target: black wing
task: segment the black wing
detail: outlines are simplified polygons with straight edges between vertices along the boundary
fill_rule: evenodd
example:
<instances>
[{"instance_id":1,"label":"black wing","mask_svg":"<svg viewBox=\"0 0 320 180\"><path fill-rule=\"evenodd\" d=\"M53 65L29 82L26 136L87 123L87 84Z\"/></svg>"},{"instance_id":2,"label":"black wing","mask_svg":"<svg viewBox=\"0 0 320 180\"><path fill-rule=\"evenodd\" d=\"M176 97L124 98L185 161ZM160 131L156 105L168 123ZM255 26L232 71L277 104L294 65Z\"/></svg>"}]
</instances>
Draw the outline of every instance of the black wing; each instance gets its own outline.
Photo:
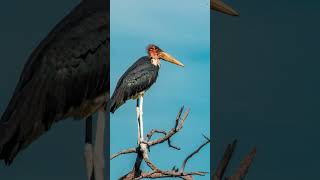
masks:
<instances>
[{"instance_id":1,"label":"black wing","mask_svg":"<svg viewBox=\"0 0 320 180\"><path fill-rule=\"evenodd\" d=\"M104 7L86 6L80 4L51 31L32 54L26 64L14 93L8 106L0 120L0 159L4 159L7 164L10 164L18 152L23 149L33 141L49 129L53 123L65 118L68 111L72 108L78 107L82 102L99 96L109 91L109 49L109 24L105 5Z\"/></svg>"},{"instance_id":2,"label":"black wing","mask_svg":"<svg viewBox=\"0 0 320 180\"><path fill-rule=\"evenodd\" d=\"M122 76L119 80L116 87L114 92L111 98L110 105L110 112L114 113L116 110L118 108L128 100L135 96L139 93L146 90L151 87L152 84L155 83L158 75L159 66L154 66L149 59L150 58L146 56L141 58L132 65Z\"/></svg>"}]
</instances>

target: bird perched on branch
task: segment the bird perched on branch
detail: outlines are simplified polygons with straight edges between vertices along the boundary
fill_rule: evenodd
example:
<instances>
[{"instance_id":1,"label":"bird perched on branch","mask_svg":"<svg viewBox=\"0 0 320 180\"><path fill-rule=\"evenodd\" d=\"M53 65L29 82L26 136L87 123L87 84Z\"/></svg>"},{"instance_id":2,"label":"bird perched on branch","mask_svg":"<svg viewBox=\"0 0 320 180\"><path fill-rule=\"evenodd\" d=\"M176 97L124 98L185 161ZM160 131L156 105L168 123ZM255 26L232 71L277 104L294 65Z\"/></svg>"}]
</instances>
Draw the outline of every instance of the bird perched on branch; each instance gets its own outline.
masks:
<instances>
[{"instance_id":1,"label":"bird perched on branch","mask_svg":"<svg viewBox=\"0 0 320 180\"><path fill-rule=\"evenodd\" d=\"M143 142L143 122L142 118L143 110L143 100L144 94L156 81L158 76L158 72L160 68L160 61L161 59L177 65L183 67L184 65L179 61L155 45L152 44L147 47L147 51L148 55L144 56L139 59L122 75L117 84L114 92L111 98L110 103L110 112L114 113L115 111L129 99L137 99L137 103L136 107L138 123L138 143Z\"/></svg>"},{"instance_id":2,"label":"bird perched on branch","mask_svg":"<svg viewBox=\"0 0 320 180\"><path fill-rule=\"evenodd\" d=\"M62 21L58 23L48 35L32 53L24 67L18 83L11 99L0 120L0 159L4 161L7 165L11 164L20 151L26 148L34 141L51 128L53 124L70 117L78 119L83 118L88 118L93 114L98 111L104 114L105 110L105 105L109 95L109 17L109 1L105 0L82 0L82 2L69 13ZM97 148L95 149L101 156L103 149L103 129L99 128L99 153ZM98 125L104 126L105 115L102 115Z\"/></svg>"}]
</instances>

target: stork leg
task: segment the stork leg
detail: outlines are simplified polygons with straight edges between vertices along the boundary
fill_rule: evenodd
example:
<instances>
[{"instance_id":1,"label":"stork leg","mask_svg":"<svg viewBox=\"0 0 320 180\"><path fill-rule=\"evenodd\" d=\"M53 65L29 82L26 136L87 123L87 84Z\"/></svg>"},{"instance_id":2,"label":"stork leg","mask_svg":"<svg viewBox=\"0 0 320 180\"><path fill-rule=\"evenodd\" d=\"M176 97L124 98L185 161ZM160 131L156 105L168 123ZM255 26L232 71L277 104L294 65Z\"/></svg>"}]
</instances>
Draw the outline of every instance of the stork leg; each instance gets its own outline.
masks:
<instances>
[{"instance_id":1,"label":"stork leg","mask_svg":"<svg viewBox=\"0 0 320 180\"><path fill-rule=\"evenodd\" d=\"M92 137L92 116L89 116L85 121L85 147L84 154L85 162L86 166L87 180L94 180L93 165L93 154Z\"/></svg>"},{"instance_id":2,"label":"stork leg","mask_svg":"<svg viewBox=\"0 0 320 180\"><path fill-rule=\"evenodd\" d=\"M143 142L144 141L143 126L143 93L140 97L139 110L139 116L140 132L140 142Z\"/></svg>"},{"instance_id":3,"label":"stork leg","mask_svg":"<svg viewBox=\"0 0 320 180\"><path fill-rule=\"evenodd\" d=\"M140 97L137 98L136 107L137 118L138 132L138 144L140 144L141 135L140 137L141 134L140 133L140 111L139 104L140 100L139 102Z\"/></svg>"},{"instance_id":4,"label":"stork leg","mask_svg":"<svg viewBox=\"0 0 320 180\"><path fill-rule=\"evenodd\" d=\"M100 108L102 109L99 109L98 116L97 124L95 141L94 152L94 173L96 180L104 180L104 163L105 159L104 154L104 142L105 130L105 126L106 116L104 108Z\"/></svg>"}]
</instances>

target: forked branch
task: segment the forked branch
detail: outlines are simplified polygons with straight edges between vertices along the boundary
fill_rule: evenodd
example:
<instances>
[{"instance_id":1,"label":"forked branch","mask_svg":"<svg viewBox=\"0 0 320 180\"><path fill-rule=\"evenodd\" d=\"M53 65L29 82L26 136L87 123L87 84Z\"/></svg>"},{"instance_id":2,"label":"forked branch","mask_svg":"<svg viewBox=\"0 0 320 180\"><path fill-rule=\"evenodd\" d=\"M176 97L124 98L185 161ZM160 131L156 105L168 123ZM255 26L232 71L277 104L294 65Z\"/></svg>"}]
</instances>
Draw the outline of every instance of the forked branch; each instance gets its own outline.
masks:
<instances>
[{"instance_id":1,"label":"forked branch","mask_svg":"<svg viewBox=\"0 0 320 180\"><path fill-rule=\"evenodd\" d=\"M179 150L182 149L172 144L171 139L174 135L178 133L183 127L184 123L187 118L190 111L189 109L181 116L185 107L182 107L179 112L175 120L175 126L171 130L167 132L163 130L154 129L150 131L147 135L147 142L141 142L137 147L133 148L129 148L121 151L111 156L110 159L113 159L121 155L133 153L137 153L137 157L133 169L128 173L124 176L119 179L130 180L134 179L137 180L147 178L155 179L158 178L166 178L170 177L183 179L186 180L193 180L193 176L204 176L207 172L198 171L192 172L185 172L185 168L189 159L190 159L200 151L205 146L210 143L210 138L205 137L206 141L202 144L194 151L189 155L186 158L182 163L180 169L174 167L170 170L161 170L150 160L149 155L150 148L161 143L168 142L168 146L174 149ZM147 172L143 172L140 168L142 161L146 162L146 163L151 170ZM156 133L164 135L156 140L151 140L152 136Z\"/></svg>"}]
</instances>

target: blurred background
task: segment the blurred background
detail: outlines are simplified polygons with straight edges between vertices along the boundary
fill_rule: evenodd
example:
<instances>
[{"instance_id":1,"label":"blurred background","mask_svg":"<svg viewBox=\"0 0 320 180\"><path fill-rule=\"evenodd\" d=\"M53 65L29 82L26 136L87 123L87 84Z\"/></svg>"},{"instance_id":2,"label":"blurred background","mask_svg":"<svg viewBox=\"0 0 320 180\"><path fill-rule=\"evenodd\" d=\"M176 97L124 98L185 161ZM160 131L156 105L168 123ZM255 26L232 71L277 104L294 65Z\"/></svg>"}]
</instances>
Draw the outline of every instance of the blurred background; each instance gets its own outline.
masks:
<instances>
[{"instance_id":1,"label":"blurred background","mask_svg":"<svg viewBox=\"0 0 320 180\"><path fill-rule=\"evenodd\" d=\"M250 151L253 146L257 146L257 156L247 175L246 180L289 179L293 180L304 179L320 179L318 171L320 146L319 141L319 106L320 98L319 69L320 65L318 48L320 24L318 22L320 15L319 7L320 2L315 0L305 1L292 0L268 1L258 1L250 0L246 1L226 0L224 1L240 12L240 17L233 17L211 12L211 40L213 46L212 77L214 102L213 125L214 145L215 149L214 158L215 167L220 159L227 145L235 139L240 140L227 174L233 172L239 165L242 158Z\"/></svg>"},{"instance_id":2,"label":"blurred background","mask_svg":"<svg viewBox=\"0 0 320 180\"><path fill-rule=\"evenodd\" d=\"M23 67L32 51L36 48L42 39L46 37L49 31L81 1L77 0L67 0L45 1L38 0L26 1L13 0L1 2L0 11L0 20L1 24L0 33L0 50L1 54L0 67L0 114L3 113L10 99L18 80ZM10 167L6 167L2 161L0 163L0 180L58 180L68 180L73 179L82 180L86 180L84 160L84 121L78 121L69 120L55 124L53 128L42 136L26 149L19 154Z\"/></svg>"}]
</instances>

